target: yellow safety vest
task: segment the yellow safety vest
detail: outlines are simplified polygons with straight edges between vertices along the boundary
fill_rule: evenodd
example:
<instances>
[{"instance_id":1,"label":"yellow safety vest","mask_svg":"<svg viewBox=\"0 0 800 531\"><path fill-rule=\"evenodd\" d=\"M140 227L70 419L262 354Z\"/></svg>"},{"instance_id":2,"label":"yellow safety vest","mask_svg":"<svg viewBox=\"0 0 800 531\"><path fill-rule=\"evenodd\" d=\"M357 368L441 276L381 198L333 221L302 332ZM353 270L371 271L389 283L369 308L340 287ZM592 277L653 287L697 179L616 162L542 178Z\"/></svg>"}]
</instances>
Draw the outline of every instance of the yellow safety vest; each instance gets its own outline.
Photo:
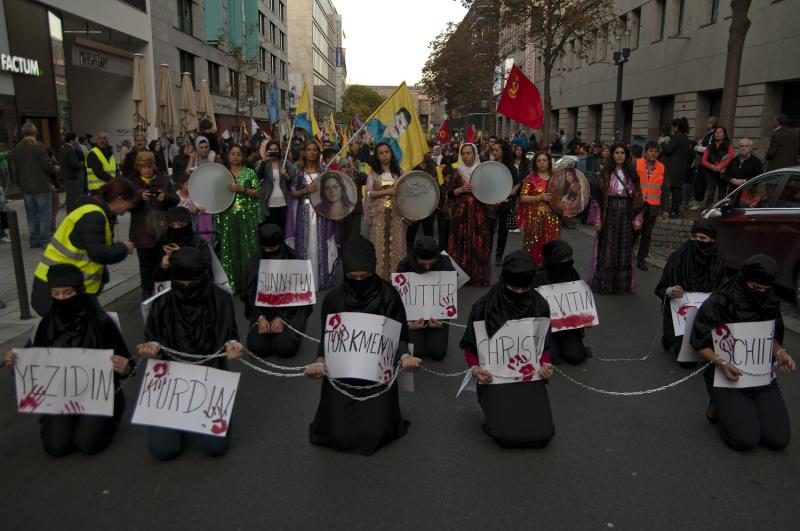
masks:
<instances>
[{"instance_id":1,"label":"yellow safety vest","mask_svg":"<svg viewBox=\"0 0 800 531\"><path fill-rule=\"evenodd\" d=\"M75 247L71 241L70 237L77 222L85 215L92 212L98 212L102 214L105 221L105 239L108 246L112 245L112 232L107 216L100 206L92 204L86 204L70 212L58 227L51 241L45 249L42 261L37 266L34 276L47 283L49 266L59 264L72 264L79 268L84 276L85 293L94 294L98 293L101 287L104 269L104 265L91 261L86 250Z\"/></svg>"},{"instance_id":2,"label":"yellow safety vest","mask_svg":"<svg viewBox=\"0 0 800 531\"><path fill-rule=\"evenodd\" d=\"M116 176L116 161L113 155L107 160L99 147L94 147L90 152L95 154L102 165L104 171L112 176L112 178ZM97 177L94 171L88 166L88 155L87 158L86 169L87 175L88 187L90 192L99 189L105 182Z\"/></svg>"}]
</instances>

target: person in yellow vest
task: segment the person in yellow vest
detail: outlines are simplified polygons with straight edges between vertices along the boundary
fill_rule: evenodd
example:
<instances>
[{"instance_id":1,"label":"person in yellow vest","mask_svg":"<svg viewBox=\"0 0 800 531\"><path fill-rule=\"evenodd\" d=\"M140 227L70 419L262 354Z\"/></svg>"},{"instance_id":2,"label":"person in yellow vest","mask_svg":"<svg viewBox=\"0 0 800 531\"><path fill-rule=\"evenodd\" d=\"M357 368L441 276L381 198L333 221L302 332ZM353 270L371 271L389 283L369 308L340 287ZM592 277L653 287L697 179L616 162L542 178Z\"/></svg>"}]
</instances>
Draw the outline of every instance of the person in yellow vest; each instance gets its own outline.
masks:
<instances>
[{"instance_id":1,"label":"person in yellow vest","mask_svg":"<svg viewBox=\"0 0 800 531\"><path fill-rule=\"evenodd\" d=\"M92 196L81 200L60 224L50 242L46 247L43 256L36 269L31 299L34 310L41 316L46 315L50 308L51 297L47 282L49 267L58 264L73 264L83 273L85 293L96 298L108 280L107 265L119 263L134 252L135 246L129 241L115 243L112 238L111 217L123 214L131 209L136 192L134 187L127 179L119 178L105 184Z\"/></svg>"},{"instance_id":2,"label":"person in yellow vest","mask_svg":"<svg viewBox=\"0 0 800 531\"><path fill-rule=\"evenodd\" d=\"M646 260L649 252L652 235L659 213L664 220L668 217L669 182L664 178L665 166L657 160L659 149L658 143L654 141L648 141L645 146L644 157L636 159L636 170L638 174L644 203L642 227L640 233L640 242L637 255L637 267L645 272L649 269Z\"/></svg>"},{"instance_id":3,"label":"person in yellow vest","mask_svg":"<svg viewBox=\"0 0 800 531\"><path fill-rule=\"evenodd\" d=\"M117 172L117 166L115 158L113 154L113 149L109 144L108 135L105 131L96 133L96 145L89 153L86 158L86 166L88 187L90 194L100 189L103 184L116 178Z\"/></svg>"}]
</instances>

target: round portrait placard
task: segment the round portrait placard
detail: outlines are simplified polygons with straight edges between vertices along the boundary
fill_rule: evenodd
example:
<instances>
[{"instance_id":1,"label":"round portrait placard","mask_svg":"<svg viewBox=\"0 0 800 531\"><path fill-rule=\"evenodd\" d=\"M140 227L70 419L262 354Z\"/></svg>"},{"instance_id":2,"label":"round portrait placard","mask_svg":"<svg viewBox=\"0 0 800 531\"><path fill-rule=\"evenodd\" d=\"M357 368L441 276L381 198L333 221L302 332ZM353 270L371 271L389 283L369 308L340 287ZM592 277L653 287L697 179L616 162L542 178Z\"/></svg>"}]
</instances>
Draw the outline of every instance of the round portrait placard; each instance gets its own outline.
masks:
<instances>
[{"instance_id":1,"label":"round portrait placard","mask_svg":"<svg viewBox=\"0 0 800 531\"><path fill-rule=\"evenodd\" d=\"M313 181L318 189L309 195L312 206L318 214L326 218L336 221L342 220L354 210L357 199L357 192L355 182L344 173L334 170L330 170L321 174Z\"/></svg>"},{"instance_id":2,"label":"round portrait placard","mask_svg":"<svg viewBox=\"0 0 800 531\"><path fill-rule=\"evenodd\" d=\"M581 171L573 167L557 169L550 178L547 190L552 196L549 204L556 214L563 217L570 218L579 216L588 205L590 198L590 189L588 179Z\"/></svg>"}]
</instances>

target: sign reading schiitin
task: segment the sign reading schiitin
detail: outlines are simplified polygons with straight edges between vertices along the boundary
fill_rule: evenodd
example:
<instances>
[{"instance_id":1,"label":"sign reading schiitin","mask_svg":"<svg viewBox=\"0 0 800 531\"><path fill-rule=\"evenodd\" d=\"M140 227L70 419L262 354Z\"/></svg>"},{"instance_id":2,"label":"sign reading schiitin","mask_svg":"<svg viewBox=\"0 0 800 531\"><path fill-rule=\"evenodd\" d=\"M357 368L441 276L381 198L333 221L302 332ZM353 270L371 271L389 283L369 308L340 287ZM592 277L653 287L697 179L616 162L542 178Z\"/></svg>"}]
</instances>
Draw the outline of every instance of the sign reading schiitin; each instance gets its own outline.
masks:
<instances>
[{"instance_id":1,"label":"sign reading schiitin","mask_svg":"<svg viewBox=\"0 0 800 531\"><path fill-rule=\"evenodd\" d=\"M599 324L599 319L592 291L584 280L545 285L536 289L549 304L551 316L551 326L553 332L595 326Z\"/></svg>"},{"instance_id":2,"label":"sign reading schiitin","mask_svg":"<svg viewBox=\"0 0 800 531\"><path fill-rule=\"evenodd\" d=\"M17 397L17 408L20 413L40 413L62 415L87 415L112 416L114 403L114 384L113 365L111 359L114 351L76 348L36 348L14 349L17 359L14 369Z\"/></svg>"},{"instance_id":3,"label":"sign reading schiitin","mask_svg":"<svg viewBox=\"0 0 800 531\"><path fill-rule=\"evenodd\" d=\"M222 437L227 433L241 374L233 372L179 362L153 359L149 358L131 423L175 429Z\"/></svg>"},{"instance_id":4,"label":"sign reading schiitin","mask_svg":"<svg viewBox=\"0 0 800 531\"><path fill-rule=\"evenodd\" d=\"M307 305L312 305L316 303L314 275L311 262L307 260L268 260L261 260L258 275L258 280L255 305L266 307L283 307Z\"/></svg>"},{"instance_id":5,"label":"sign reading schiitin","mask_svg":"<svg viewBox=\"0 0 800 531\"><path fill-rule=\"evenodd\" d=\"M401 324L385 316L354 312L344 312L327 315L323 341L326 365L329 376L336 378L354 378L380 383L387 383L392 379L394 372L394 360L399 344Z\"/></svg>"},{"instance_id":6,"label":"sign reading schiitin","mask_svg":"<svg viewBox=\"0 0 800 531\"><path fill-rule=\"evenodd\" d=\"M714 382L715 387L743 388L765 386L771 383L773 376L772 366L775 331L775 321L765 321L761 322L752 322L725 324L712 329L712 336L715 352L724 362L728 362L741 371L743 371L737 382L726 378L723 371L718 365L715 369Z\"/></svg>"}]
</instances>

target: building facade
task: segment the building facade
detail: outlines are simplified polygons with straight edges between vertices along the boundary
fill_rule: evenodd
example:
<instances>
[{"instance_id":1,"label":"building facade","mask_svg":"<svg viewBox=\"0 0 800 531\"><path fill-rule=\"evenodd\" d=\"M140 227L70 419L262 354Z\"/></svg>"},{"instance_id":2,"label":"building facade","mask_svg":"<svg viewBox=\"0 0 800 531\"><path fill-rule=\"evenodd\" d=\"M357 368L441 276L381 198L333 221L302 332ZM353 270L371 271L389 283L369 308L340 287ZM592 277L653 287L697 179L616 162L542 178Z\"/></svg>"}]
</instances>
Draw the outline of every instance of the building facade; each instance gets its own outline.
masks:
<instances>
[{"instance_id":1,"label":"building facade","mask_svg":"<svg viewBox=\"0 0 800 531\"><path fill-rule=\"evenodd\" d=\"M101 131L108 132L111 142L116 143L132 134L132 69L133 54L142 53L147 71L153 72L153 52L151 44L151 25L147 0L83 0L79 2L67 0L49 0L38 2L27 0L0 0L0 52L4 57L0 71L0 143L8 148L19 140L19 128L22 123L31 122L38 127L40 140L54 149L60 145L62 132L72 130L81 135ZM151 77L145 87L151 102L155 101L154 83Z\"/></svg>"},{"instance_id":2,"label":"building facade","mask_svg":"<svg viewBox=\"0 0 800 531\"><path fill-rule=\"evenodd\" d=\"M309 95L313 102L315 115L319 121L341 109L341 97L344 91L344 81L346 77L346 64L344 60L342 24L342 20L331 0L291 0L288 5L288 29L291 36L291 44L289 52L289 85L296 99L300 96L304 84L308 85Z\"/></svg>"},{"instance_id":3,"label":"building facade","mask_svg":"<svg viewBox=\"0 0 800 531\"><path fill-rule=\"evenodd\" d=\"M616 0L614 8L616 18L597 28L595 42L591 49L581 49L579 44L572 44L552 79L553 122L569 137L579 129L585 141L598 140L609 143L614 137L614 116L617 70L613 62L613 51L630 48L630 57L624 68L622 96L624 121L622 139L634 142L657 138L660 129L674 117L684 116L689 120L692 137L704 134L707 118L720 112L730 18L730 2L723 0ZM766 150L774 116L782 112L789 116L791 128L800 126L800 62L797 58L800 41L800 2L785 0L753 0L749 13L751 23L744 47L734 129L726 123L730 136L751 138L760 157ZM541 61L537 60L535 80L543 79ZM547 137L557 134L555 124Z\"/></svg>"},{"instance_id":4,"label":"building facade","mask_svg":"<svg viewBox=\"0 0 800 531\"><path fill-rule=\"evenodd\" d=\"M249 128L251 115L264 132L270 130L269 98L273 83L277 86L278 121L288 116L289 101L288 90L288 37L286 0L178 0L167 2L151 2L154 58L156 65L169 64L174 84L173 96L177 105L180 100L181 73L190 72L196 92L202 79L208 79L219 131L228 130L232 133L238 131L244 123Z\"/></svg>"}]
</instances>

